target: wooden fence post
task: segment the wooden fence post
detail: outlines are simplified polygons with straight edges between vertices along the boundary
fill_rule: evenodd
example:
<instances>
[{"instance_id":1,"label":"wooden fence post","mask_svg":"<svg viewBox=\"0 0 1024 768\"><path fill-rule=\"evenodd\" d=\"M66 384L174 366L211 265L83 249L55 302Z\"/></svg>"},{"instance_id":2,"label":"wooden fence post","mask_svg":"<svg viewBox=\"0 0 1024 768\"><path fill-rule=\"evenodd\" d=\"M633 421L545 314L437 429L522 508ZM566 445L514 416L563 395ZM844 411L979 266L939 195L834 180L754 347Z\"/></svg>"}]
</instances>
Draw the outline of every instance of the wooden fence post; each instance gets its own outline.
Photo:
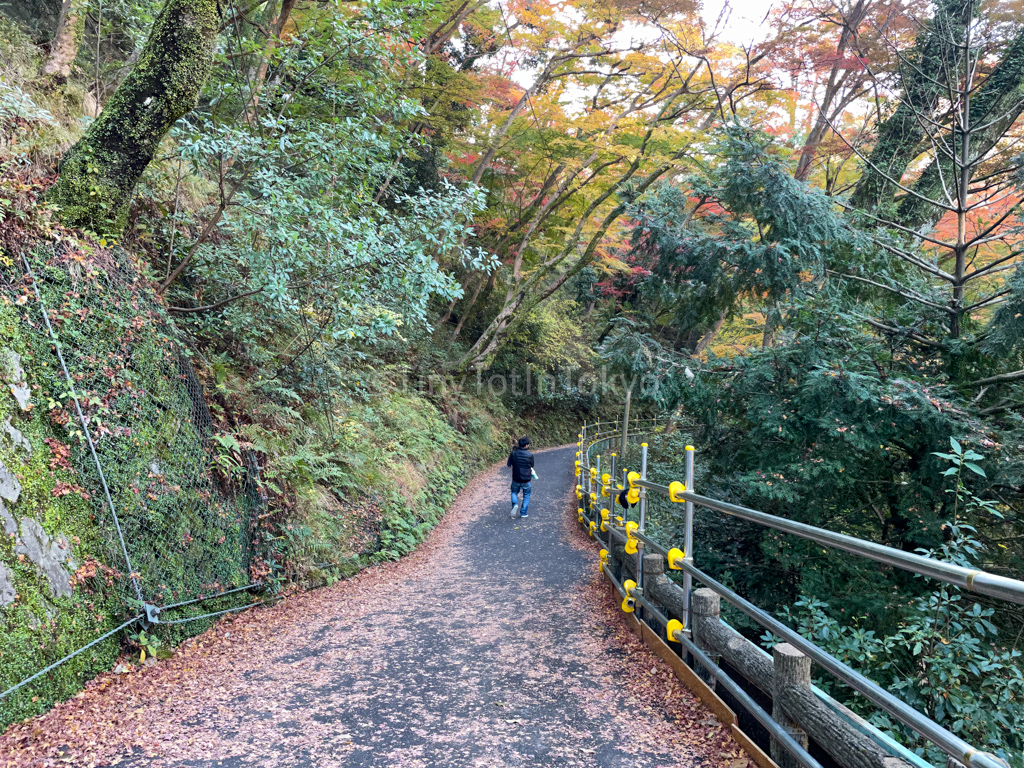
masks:
<instances>
[{"instance_id":1,"label":"wooden fence post","mask_svg":"<svg viewBox=\"0 0 1024 768\"><path fill-rule=\"evenodd\" d=\"M664 574L665 568L665 557L658 552L653 554L644 554L642 561L642 571L645 578Z\"/></svg>"},{"instance_id":2,"label":"wooden fence post","mask_svg":"<svg viewBox=\"0 0 1024 768\"><path fill-rule=\"evenodd\" d=\"M784 691L788 688L802 688L811 691L811 660L796 648L788 643L780 643L773 648L773 698L772 718L806 749L808 745L808 735L788 716L783 707ZM771 757L782 768L799 768L800 763L773 738L771 742Z\"/></svg>"},{"instance_id":3,"label":"wooden fence post","mask_svg":"<svg viewBox=\"0 0 1024 768\"><path fill-rule=\"evenodd\" d=\"M705 635L710 639L710 633L705 633L702 628L709 623L716 623L720 621L720 597L713 590L706 588L700 588L692 592L690 609L692 621L691 627L694 643L703 651L718 665L719 655L710 641L704 639ZM697 665L699 676L710 686L714 689L716 682L716 676L714 670L705 670L702 665Z\"/></svg>"},{"instance_id":4,"label":"wooden fence post","mask_svg":"<svg viewBox=\"0 0 1024 768\"><path fill-rule=\"evenodd\" d=\"M642 574L643 593L645 598L663 608L655 596L654 581L655 577L663 577L665 566L664 556L659 553L643 554L639 563ZM665 638L665 625L652 613L644 611L644 620L652 627L660 637ZM644 550L638 550L639 555ZM671 642L675 640L669 638Z\"/></svg>"}]
</instances>

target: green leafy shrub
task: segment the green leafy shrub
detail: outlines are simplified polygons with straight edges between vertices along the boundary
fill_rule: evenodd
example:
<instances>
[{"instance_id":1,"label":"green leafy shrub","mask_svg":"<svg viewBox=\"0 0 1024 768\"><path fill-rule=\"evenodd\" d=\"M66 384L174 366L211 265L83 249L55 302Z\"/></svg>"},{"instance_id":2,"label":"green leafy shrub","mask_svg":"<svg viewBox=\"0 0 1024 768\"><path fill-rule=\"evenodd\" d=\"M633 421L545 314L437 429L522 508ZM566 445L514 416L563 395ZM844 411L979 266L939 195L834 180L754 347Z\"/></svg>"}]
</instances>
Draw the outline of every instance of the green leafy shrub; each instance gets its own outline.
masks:
<instances>
[{"instance_id":1,"label":"green leafy shrub","mask_svg":"<svg viewBox=\"0 0 1024 768\"><path fill-rule=\"evenodd\" d=\"M1021 651L1001 645L999 628L993 623L996 611L991 605L975 602L957 588L944 586L903 604L891 604L886 609L896 616L894 629L881 634L870 628L866 617L836 617L828 603L804 595L780 615L799 632L871 678L913 707L966 741L1020 765L1024 741L1024 672L1020 667ZM954 518L942 528L947 538L938 548L925 554L972 569L985 552L982 543L975 537L976 529L963 519L997 512L991 502L976 497L963 483L963 471L983 475L985 471L976 463L984 457L951 439L951 452L936 454L951 465L941 474L954 479L954 486L946 491L955 499ZM937 765L945 761L944 754L842 684L826 677L817 683L865 718ZM775 639L767 635L762 638L770 645Z\"/></svg>"}]
</instances>

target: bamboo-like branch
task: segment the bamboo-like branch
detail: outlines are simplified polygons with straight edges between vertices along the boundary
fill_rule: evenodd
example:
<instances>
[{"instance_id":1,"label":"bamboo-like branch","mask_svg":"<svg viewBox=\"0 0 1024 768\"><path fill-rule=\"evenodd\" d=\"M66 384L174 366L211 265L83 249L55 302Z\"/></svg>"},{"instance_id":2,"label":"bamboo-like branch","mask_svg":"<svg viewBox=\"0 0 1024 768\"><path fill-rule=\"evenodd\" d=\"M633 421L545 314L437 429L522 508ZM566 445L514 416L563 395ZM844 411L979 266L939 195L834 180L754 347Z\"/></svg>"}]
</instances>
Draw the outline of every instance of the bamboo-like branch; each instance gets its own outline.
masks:
<instances>
[{"instance_id":1,"label":"bamboo-like branch","mask_svg":"<svg viewBox=\"0 0 1024 768\"><path fill-rule=\"evenodd\" d=\"M870 326L887 333L906 337L924 346L941 349L946 349L945 345L927 338L916 332L908 329L903 329L886 325L878 321L865 317L860 318Z\"/></svg>"},{"instance_id":2,"label":"bamboo-like branch","mask_svg":"<svg viewBox=\"0 0 1024 768\"><path fill-rule=\"evenodd\" d=\"M990 263L984 267L969 273L964 276L964 283L968 282L988 273L998 271L996 268L1000 265L1017 257L1024 254L1024 249L1019 249Z\"/></svg>"},{"instance_id":3,"label":"bamboo-like branch","mask_svg":"<svg viewBox=\"0 0 1024 768\"><path fill-rule=\"evenodd\" d=\"M890 244L884 242L877 238L872 237L872 241L881 247L905 261L914 265L925 271L951 283L955 283L955 279L953 275L938 267L934 267L906 251Z\"/></svg>"},{"instance_id":4,"label":"bamboo-like branch","mask_svg":"<svg viewBox=\"0 0 1024 768\"><path fill-rule=\"evenodd\" d=\"M969 312L978 309L997 303L1002 303L1003 299L1001 298L1013 292L1009 289L1005 289L982 300L963 308L963 312Z\"/></svg>"},{"instance_id":5,"label":"bamboo-like branch","mask_svg":"<svg viewBox=\"0 0 1024 768\"><path fill-rule=\"evenodd\" d=\"M1004 383L1024 379L1024 370L1019 370L989 377L973 381L963 385L965 387L984 386Z\"/></svg>"},{"instance_id":6,"label":"bamboo-like branch","mask_svg":"<svg viewBox=\"0 0 1024 768\"><path fill-rule=\"evenodd\" d=\"M265 289L264 285L261 287L227 298L209 305L197 307L181 307L171 306L167 307L168 311L179 313L195 313L209 311L222 307L236 300L260 293Z\"/></svg>"},{"instance_id":7,"label":"bamboo-like branch","mask_svg":"<svg viewBox=\"0 0 1024 768\"><path fill-rule=\"evenodd\" d=\"M946 242L929 237L889 219L876 216L870 213L846 204L840 201L839 204L845 211L857 213L868 217L886 227L891 227L919 239L933 244L937 246L951 249L955 247Z\"/></svg>"},{"instance_id":8,"label":"bamboo-like branch","mask_svg":"<svg viewBox=\"0 0 1024 768\"><path fill-rule=\"evenodd\" d=\"M945 305L939 304L926 299L918 295L914 292L910 292L892 287L872 280L855 275L839 272L832 270L825 270L828 274L847 279L849 279L871 285L880 288L921 304L938 309L949 314L955 314L955 310Z\"/></svg>"}]
</instances>

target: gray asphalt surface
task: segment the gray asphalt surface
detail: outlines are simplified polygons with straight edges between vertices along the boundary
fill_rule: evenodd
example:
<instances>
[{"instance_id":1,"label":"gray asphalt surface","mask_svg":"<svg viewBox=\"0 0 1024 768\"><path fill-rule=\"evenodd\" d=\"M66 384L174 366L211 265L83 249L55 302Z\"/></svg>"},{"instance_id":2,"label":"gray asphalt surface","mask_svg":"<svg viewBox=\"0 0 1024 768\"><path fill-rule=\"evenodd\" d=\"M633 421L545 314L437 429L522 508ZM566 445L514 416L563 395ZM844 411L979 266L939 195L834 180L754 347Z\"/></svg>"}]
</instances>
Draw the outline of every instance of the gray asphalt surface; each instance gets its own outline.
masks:
<instances>
[{"instance_id":1,"label":"gray asphalt surface","mask_svg":"<svg viewBox=\"0 0 1024 768\"><path fill-rule=\"evenodd\" d=\"M62 759L138 767L239 768L252 766L383 767L388 766L728 766L740 753L724 731L624 627L616 605L597 576L595 547L576 529L572 447L538 452L529 521L509 519L509 471L498 465L474 480L430 539L411 556L326 589L297 596L274 608L249 612L212 630L159 666L112 680L105 699L87 695L37 720L37 732L59 744L69 711L81 722L94 722L90 741L64 739Z\"/></svg>"}]
</instances>

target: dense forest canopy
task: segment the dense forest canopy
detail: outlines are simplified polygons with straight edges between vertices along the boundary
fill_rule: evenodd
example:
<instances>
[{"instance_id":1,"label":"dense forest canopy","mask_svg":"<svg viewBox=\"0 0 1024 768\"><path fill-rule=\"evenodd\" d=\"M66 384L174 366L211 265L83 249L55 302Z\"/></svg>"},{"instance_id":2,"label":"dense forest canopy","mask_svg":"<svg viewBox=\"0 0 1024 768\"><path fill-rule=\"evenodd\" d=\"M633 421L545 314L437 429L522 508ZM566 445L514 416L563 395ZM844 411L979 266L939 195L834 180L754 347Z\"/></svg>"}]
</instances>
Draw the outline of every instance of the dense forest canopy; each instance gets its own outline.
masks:
<instances>
[{"instance_id":1,"label":"dense forest canopy","mask_svg":"<svg viewBox=\"0 0 1024 768\"><path fill-rule=\"evenodd\" d=\"M257 394L283 410L307 400L328 411L335 393L360 401L389 376L462 380L534 369L561 383L515 397L503 387L509 407L558 411L566 423L620 411L624 392L582 387L579 376L603 368L627 383L634 411L662 414L698 449L702 489L776 514L1017 577L1024 571L1024 233L1022 229L1024 32L1017 0L791 0L773 5L755 43L731 37L728 5L717 18L690 0L368 0L361 1L37 0L11 10L0 100L6 182L38 185L47 217L135 253L151 285L215 376L222 408L237 410ZM1024 615L857 562L823 562L813 550L740 524L700 526L697 558L754 599L783 613L940 722L1006 757L1024 747L1024 685L1019 660ZM8 196L3 214L42 228ZM915 737L875 714L877 722L924 752ZM673 437L659 458L669 468L681 453ZM678 522L667 509L656 523L669 535ZM270 457L269 437L247 437Z\"/></svg>"}]
</instances>

